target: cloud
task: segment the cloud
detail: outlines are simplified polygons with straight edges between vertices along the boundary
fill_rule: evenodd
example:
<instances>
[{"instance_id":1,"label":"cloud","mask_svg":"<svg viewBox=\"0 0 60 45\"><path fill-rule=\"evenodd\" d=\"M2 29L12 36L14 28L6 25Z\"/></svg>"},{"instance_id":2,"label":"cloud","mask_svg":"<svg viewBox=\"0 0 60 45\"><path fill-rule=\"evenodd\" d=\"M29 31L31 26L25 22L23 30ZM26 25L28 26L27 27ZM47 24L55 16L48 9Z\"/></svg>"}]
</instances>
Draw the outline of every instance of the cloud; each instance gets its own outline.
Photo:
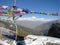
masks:
<instances>
[{"instance_id":1,"label":"cloud","mask_svg":"<svg viewBox=\"0 0 60 45\"><path fill-rule=\"evenodd\" d=\"M27 18L19 18L16 20L24 21L22 20L34 21L51 21L52 19L40 18L38 18L34 16Z\"/></svg>"},{"instance_id":2,"label":"cloud","mask_svg":"<svg viewBox=\"0 0 60 45\"><path fill-rule=\"evenodd\" d=\"M34 16L32 16L32 19L36 19L36 17Z\"/></svg>"}]
</instances>

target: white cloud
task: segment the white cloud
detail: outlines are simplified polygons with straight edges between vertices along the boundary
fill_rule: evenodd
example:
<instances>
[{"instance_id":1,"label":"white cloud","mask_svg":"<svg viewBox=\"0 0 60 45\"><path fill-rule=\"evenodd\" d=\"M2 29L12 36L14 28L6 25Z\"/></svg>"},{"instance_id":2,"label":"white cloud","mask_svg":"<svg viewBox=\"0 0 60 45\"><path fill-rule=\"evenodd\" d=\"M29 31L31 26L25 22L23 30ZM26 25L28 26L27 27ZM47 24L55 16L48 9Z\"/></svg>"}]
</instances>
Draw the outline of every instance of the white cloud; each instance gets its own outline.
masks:
<instances>
[{"instance_id":1,"label":"white cloud","mask_svg":"<svg viewBox=\"0 0 60 45\"><path fill-rule=\"evenodd\" d=\"M36 19L36 17L34 16L32 16L32 19Z\"/></svg>"},{"instance_id":2,"label":"white cloud","mask_svg":"<svg viewBox=\"0 0 60 45\"><path fill-rule=\"evenodd\" d=\"M24 20L33 21L51 21L52 19L40 18L38 18L34 16L27 18L19 18L16 20L22 20L20 21Z\"/></svg>"}]
</instances>

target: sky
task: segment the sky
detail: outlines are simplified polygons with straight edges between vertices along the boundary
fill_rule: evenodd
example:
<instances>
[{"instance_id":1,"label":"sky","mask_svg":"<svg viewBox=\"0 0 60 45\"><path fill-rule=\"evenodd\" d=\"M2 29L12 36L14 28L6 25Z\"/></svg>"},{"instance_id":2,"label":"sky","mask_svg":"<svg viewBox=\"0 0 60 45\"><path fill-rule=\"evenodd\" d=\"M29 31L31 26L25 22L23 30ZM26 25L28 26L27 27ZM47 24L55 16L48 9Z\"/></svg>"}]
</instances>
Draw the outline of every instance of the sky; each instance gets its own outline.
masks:
<instances>
[{"instance_id":1,"label":"sky","mask_svg":"<svg viewBox=\"0 0 60 45\"><path fill-rule=\"evenodd\" d=\"M49 16L41 14L29 14L22 16L24 18L31 17L35 16L36 18L40 18L53 19L59 19L60 17L60 0L17 0L16 2L16 6L20 8L24 8L34 11L41 12L45 12L49 13L58 12L59 16ZM14 0L0 0L0 4L12 7L14 2Z\"/></svg>"}]
</instances>

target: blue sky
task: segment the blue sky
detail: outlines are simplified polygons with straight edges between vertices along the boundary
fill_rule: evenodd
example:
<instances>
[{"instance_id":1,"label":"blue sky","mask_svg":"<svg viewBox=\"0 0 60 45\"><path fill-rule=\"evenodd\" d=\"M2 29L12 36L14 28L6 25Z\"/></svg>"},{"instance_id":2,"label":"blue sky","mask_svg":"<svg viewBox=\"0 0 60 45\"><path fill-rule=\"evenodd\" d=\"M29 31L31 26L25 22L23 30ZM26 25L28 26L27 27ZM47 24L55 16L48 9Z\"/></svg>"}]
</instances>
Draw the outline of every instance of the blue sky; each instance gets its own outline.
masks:
<instances>
[{"instance_id":1,"label":"blue sky","mask_svg":"<svg viewBox=\"0 0 60 45\"><path fill-rule=\"evenodd\" d=\"M39 12L37 11L42 12L48 12L46 13L58 12L59 16L48 16L40 14L30 14L22 16L25 17L37 16L35 17L40 18L53 19L60 18L60 0L17 0L17 2L16 6L20 8L26 8L33 11L35 11ZM9 6L13 6L13 0L0 0L0 4Z\"/></svg>"}]
</instances>

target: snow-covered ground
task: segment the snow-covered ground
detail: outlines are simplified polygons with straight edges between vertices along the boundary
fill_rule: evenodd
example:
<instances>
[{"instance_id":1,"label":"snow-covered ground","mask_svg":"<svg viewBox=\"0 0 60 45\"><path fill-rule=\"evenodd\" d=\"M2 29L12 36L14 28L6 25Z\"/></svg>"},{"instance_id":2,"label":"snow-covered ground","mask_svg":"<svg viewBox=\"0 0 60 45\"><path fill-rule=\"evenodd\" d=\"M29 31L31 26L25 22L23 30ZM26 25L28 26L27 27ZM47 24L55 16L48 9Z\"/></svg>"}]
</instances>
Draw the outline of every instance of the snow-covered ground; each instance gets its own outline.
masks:
<instances>
[{"instance_id":1,"label":"snow-covered ground","mask_svg":"<svg viewBox=\"0 0 60 45\"><path fill-rule=\"evenodd\" d=\"M15 41L4 40L0 40L0 45L16 45L16 41L14 40Z\"/></svg>"},{"instance_id":2,"label":"snow-covered ground","mask_svg":"<svg viewBox=\"0 0 60 45\"><path fill-rule=\"evenodd\" d=\"M43 36L30 35L26 36L26 37L24 41L21 41L22 45L42 45L55 44L60 45L60 39L58 38L51 37Z\"/></svg>"}]
</instances>

